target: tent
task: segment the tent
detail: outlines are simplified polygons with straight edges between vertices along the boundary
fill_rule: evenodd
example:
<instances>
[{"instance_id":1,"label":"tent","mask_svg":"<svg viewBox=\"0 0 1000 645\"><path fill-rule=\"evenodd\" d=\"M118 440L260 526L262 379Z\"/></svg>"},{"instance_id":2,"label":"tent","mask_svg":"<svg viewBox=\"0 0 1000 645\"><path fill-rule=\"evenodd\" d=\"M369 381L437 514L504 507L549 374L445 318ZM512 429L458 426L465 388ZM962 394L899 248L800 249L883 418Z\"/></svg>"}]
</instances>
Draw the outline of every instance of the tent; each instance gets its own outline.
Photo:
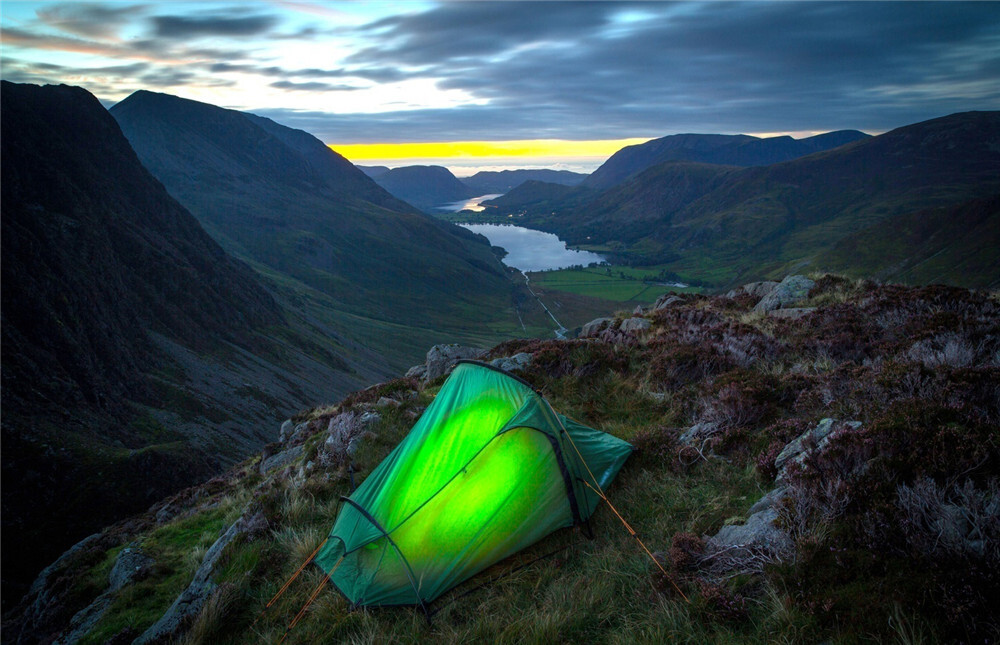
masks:
<instances>
[{"instance_id":1,"label":"tent","mask_svg":"<svg viewBox=\"0 0 1000 645\"><path fill-rule=\"evenodd\" d=\"M479 572L561 528L586 523L601 499L596 492L609 484L632 451L631 444L560 416L527 382L482 363L461 361L406 437L342 504L334 526L314 560L354 606L421 605L427 612L427 603Z\"/></svg>"}]
</instances>

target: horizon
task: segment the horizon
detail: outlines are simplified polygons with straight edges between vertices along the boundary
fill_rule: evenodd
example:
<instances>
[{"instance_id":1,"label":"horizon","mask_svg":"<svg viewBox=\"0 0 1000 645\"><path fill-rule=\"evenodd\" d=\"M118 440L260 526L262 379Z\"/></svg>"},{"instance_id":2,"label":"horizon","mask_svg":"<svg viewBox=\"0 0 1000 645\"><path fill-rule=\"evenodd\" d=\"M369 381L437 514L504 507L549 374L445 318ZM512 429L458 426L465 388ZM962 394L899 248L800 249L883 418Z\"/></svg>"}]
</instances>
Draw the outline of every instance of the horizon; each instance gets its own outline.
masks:
<instances>
[{"instance_id":1,"label":"horizon","mask_svg":"<svg viewBox=\"0 0 1000 645\"><path fill-rule=\"evenodd\" d=\"M452 2L374 3L290 1L223 2L83 3L44 1L3 3L0 77L16 82L72 84L87 88L107 106L142 88L257 114L310 133L361 165L445 165L461 176L483 169L538 167L590 172L623 145L680 133L802 135L848 129L876 133L956 112L1000 109L1000 3L952 2L845 3L833 2L662 3L590 2ZM531 143L515 153L500 148L489 154L461 149L450 156L422 151L398 152L414 145L500 144ZM576 150L552 148L553 142L572 142Z\"/></svg>"}]
</instances>

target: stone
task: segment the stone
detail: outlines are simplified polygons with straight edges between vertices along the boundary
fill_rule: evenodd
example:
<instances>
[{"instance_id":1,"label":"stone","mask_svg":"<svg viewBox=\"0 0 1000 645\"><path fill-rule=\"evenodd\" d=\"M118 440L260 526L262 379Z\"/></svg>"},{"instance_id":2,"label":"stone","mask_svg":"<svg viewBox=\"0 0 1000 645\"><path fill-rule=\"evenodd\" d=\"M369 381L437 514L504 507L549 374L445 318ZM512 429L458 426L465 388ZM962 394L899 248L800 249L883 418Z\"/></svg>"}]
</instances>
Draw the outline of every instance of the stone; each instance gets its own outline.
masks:
<instances>
[{"instance_id":1,"label":"stone","mask_svg":"<svg viewBox=\"0 0 1000 645\"><path fill-rule=\"evenodd\" d=\"M411 367L405 374L405 378L412 378L423 379L427 372L427 368L426 364L422 364Z\"/></svg>"},{"instance_id":2,"label":"stone","mask_svg":"<svg viewBox=\"0 0 1000 645\"><path fill-rule=\"evenodd\" d=\"M651 325L650 319L639 317L631 317L622 321L619 327L620 331L636 333L649 329Z\"/></svg>"},{"instance_id":3,"label":"stone","mask_svg":"<svg viewBox=\"0 0 1000 645\"><path fill-rule=\"evenodd\" d=\"M287 441L291 436L292 432L294 428L294 424L290 418L282 423L279 433L279 441L283 443Z\"/></svg>"},{"instance_id":4,"label":"stone","mask_svg":"<svg viewBox=\"0 0 1000 645\"><path fill-rule=\"evenodd\" d=\"M583 325L579 337L584 338L597 336L601 331L610 326L613 321L613 318L604 317L595 319Z\"/></svg>"},{"instance_id":5,"label":"stone","mask_svg":"<svg viewBox=\"0 0 1000 645\"><path fill-rule=\"evenodd\" d=\"M838 422L830 418L824 418L813 428L807 431L785 446L775 460L775 466L778 471L776 482L779 486L786 484L788 467L792 463L801 464L806 460L810 454L824 450L831 440L843 432L856 430L862 426L861 422L855 421Z\"/></svg>"},{"instance_id":6,"label":"stone","mask_svg":"<svg viewBox=\"0 0 1000 645\"><path fill-rule=\"evenodd\" d=\"M512 372L526 368L531 363L533 356L528 353L522 352L509 357L502 357L490 361L490 365L498 368L507 372Z\"/></svg>"},{"instance_id":7,"label":"stone","mask_svg":"<svg viewBox=\"0 0 1000 645\"><path fill-rule=\"evenodd\" d=\"M304 448L301 444L292 448L280 452L269 457L261 462L259 469L260 474L264 474L272 470L283 468L289 465L300 458L304 452Z\"/></svg>"},{"instance_id":8,"label":"stone","mask_svg":"<svg viewBox=\"0 0 1000 645\"><path fill-rule=\"evenodd\" d=\"M748 513L752 515L770 508L777 510L781 502L787 495L788 491L787 487L780 487L771 490L750 508Z\"/></svg>"},{"instance_id":9,"label":"stone","mask_svg":"<svg viewBox=\"0 0 1000 645\"><path fill-rule=\"evenodd\" d=\"M786 277L760 300L754 308L754 312L761 312L765 313L773 310L782 308L806 298L810 289L815 285L814 281L802 275L791 275Z\"/></svg>"},{"instance_id":10,"label":"stone","mask_svg":"<svg viewBox=\"0 0 1000 645\"><path fill-rule=\"evenodd\" d=\"M795 320L800 319L816 310L816 307L802 307L800 308L791 308L775 309L768 312L768 317Z\"/></svg>"},{"instance_id":11,"label":"stone","mask_svg":"<svg viewBox=\"0 0 1000 645\"><path fill-rule=\"evenodd\" d=\"M692 445L697 441L704 439L716 433L718 429L716 423L706 422L699 422L680 435L678 441L688 445Z\"/></svg>"},{"instance_id":12,"label":"stone","mask_svg":"<svg viewBox=\"0 0 1000 645\"><path fill-rule=\"evenodd\" d=\"M789 555L794 549L794 545L788 534L774 524L779 515L774 508L768 508L751 515L744 524L735 524L723 526L716 535L706 539L706 555L710 557L714 554L727 552L727 559L736 560L760 554L778 558Z\"/></svg>"},{"instance_id":13,"label":"stone","mask_svg":"<svg viewBox=\"0 0 1000 645\"><path fill-rule=\"evenodd\" d=\"M462 346L455 344L443 344L433 346L426 354L426 372L423 378L428 382L432 381L449 372L460 359L477 359L482 357L487 350L471 347Z\"/></svg>"},{"instance_id":14,"label":"stone","mask_svg":"<svg viewBox=\"0 0 1000 645\"><path fill-rule=\"evenodd\" d=\"M141 547L134 543L121 550L109 575L110 591L116 591L129 584L145 576L154 563L153 559L143 553Z\"/></svg>"},{"instance_id":15,"label":"stone","mask_svg":"<svg viewBox=\"0 0 1000 645\"><path fill-rule=\"evenodd\" d=\"M645 314L647 312L646 311L641 305L637 305L633 311L633 315L637 316L641 316Z\"/></svg>"},{"instance_id":16,"label":"stone","mask_svg":"<svg viewBox=\"0 0 1000 645\"><path fill-rule=\"evenodd\" d=\"M400 402L394 399L388 397L380 397L376 403L376 407L398 407L400 404Z\"/></svg>"},{"instance_id":17,"label":"stone","mask_svg":"<svg viewBox=\"0 0 1000 645\"><path fill-rule=\"evenodd\" d=\"M668 293L657 299L653 306L653 310L659 310L667 307L675 303L683 301L683 298L675 294Z\"/></svg>"},{"instance_id":18,"label":"stone","mask_svg":"<svg viewBox=\"0 0 1000 645\"><path fill-rule=\"evenodd\" d=\"M762 298L767 295L777 287L779 283L774 281L761 281L748 283L739 288L738 290L750 296L758 298Z\"/></svg>"}]
</instances>

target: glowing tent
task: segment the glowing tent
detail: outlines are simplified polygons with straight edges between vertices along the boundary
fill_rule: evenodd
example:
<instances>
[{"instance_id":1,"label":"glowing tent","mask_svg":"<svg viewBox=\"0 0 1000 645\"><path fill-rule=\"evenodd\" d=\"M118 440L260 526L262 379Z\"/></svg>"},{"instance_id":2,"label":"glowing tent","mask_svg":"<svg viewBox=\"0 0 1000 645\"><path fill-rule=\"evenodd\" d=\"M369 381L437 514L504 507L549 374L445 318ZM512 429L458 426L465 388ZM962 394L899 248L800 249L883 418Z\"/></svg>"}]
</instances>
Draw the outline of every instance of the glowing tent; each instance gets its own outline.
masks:
<instances>
[{"instance_id":1,"label":"glowing tent","mask_svg":"<svg viewBox=\"0 0 1000 645\"><path fill-rule=\"evenodd\" d=\"M314 560L354 605L423 605L480 571L562 527L585 523L601 500L592 488L596 479L598 490L608 485L632 451L628 443L560 416L524 381L480 363L461 362L407 436L343 503L330 535Z\"/></svg>"}]
</instances>

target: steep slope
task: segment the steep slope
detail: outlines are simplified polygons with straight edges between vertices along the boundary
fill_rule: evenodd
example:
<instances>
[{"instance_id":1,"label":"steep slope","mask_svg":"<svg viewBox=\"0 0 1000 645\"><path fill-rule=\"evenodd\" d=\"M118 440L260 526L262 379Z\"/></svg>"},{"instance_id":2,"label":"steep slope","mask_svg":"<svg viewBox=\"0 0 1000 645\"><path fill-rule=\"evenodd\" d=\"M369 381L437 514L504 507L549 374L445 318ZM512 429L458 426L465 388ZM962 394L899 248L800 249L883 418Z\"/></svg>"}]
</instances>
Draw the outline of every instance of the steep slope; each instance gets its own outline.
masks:
<instances>
[{"instance_id":1,"label":"steep slope","mask_svg":"<svg viewBox=\"0 0 1000 645\"><path fill-rule=\"evenodd\" d=\"M636 262L671 263L673 270L722 286L734 280L778 274L809 263L841 239L891 217L987 197L1000 190L1000 112L970 112L922 122L831 150L780 164L742 169L700 168L697 182L692 167L668 163L654 168L604 193L584 207L568 208L525 218L534 225L557 233L572 243L608 244ZM888 228L872 228L872 234L890 234Z\"/></svg>"},{"instance_id":2,"label":"steep slope","mask_svg":"<svg viewBox=\"0 0 1000 645\"><path fill-rule=\"evenodd\" d=\"M562 170L540 169L519 169L515 170L491 171L481 171L469 177L459 180L477 195L501 193L507 193L528 181L543 182L567 186L574 186L580 184L588 175Z\"/></svg>"},{"instance_id":3,"label":"steep slope","mask_svg":"<svg viewBox=\"0 0 1000 645\"><path fill-rule=\"evenodd\" d=\"M375 178L382 174L387 172L391 169L386 166L370 166L360 165L356 164L356 167L370 177Z\"/></svg>"},{"instance_id":4,"label":"steep slope","mask_svg":"<svg viewBox=\"0 0 1000 645\"><path fill-rule=\"evenodd\" d=\"M534 213L543 213L553 208L559 208L564 209L574 205L583 203L589 198L593 197L597 193L582 187L532 180L528 180L519 185L506 194L483 203L498 208L502 214L515 214L526 211Z\"/></svg>"},{"instance_id":5,"label":"steep slope","mask_svg":"<svg viewBox=\"0 0 1000 645\"><path fill-rule=\"evenodd\" d=\"M367 328L379 327L377 346L396 348L386 356L397 367L412 361L429 342L452 340L452 333L489 326L508 315L511 288L485 239L422 214L387 193L345 160L310 135L255 116L166 95L142 91L134 94L110 109L145 165L223 246L282 284L301 285L331 297L335 308L356 319L340 323L343 334L369 342ZM418 339L411 337L414 329L421 331Z\"/></svg>"},{"instance_id":6,"label":"steep slope","mask_svg":"<svg viewBox=\"0 0 1000 645\"><path fill-rule=\"evenodd\" d=\"M393 195L425 211L430 211L443 204L470 198L478 195L460 181L446 168L439 166L406 166L392 169L377 176L375 180L380 186Z\"/></svg>"},{"instance_id":7,"label":"steep slope","mask_svg":"<svg viewBox=\"0 0 1000 645\"><path fill-rule=\"evenodd\" d=\"M270 440L274 421L309 400L332 398L380 375L376 369L355 375L333 341L314 341L293 328L296 324L244 263L232 259L142 166L115 122L95 98L81 88L2 84L2 235L3 573L5 603L47 561L72 541L179 488L201 480Z\"/></svg>"},{"instance_id":8,"label":"steep slope","mask_svg":"<svg viewBox=\"0 0 1000 645\"><path fill-rule=\"evenodd\" d=\"M833 148L866 138L870 135L855 131L837 131L796 140L788 136L761 138L745 135L720 135L690 134L672 135L637 145L627 147L617 152L583 182L583 186L601 190L609 188L652 166L670 161L684 161L748 167L774 164Z\"/></svg>"}]
</instances>

